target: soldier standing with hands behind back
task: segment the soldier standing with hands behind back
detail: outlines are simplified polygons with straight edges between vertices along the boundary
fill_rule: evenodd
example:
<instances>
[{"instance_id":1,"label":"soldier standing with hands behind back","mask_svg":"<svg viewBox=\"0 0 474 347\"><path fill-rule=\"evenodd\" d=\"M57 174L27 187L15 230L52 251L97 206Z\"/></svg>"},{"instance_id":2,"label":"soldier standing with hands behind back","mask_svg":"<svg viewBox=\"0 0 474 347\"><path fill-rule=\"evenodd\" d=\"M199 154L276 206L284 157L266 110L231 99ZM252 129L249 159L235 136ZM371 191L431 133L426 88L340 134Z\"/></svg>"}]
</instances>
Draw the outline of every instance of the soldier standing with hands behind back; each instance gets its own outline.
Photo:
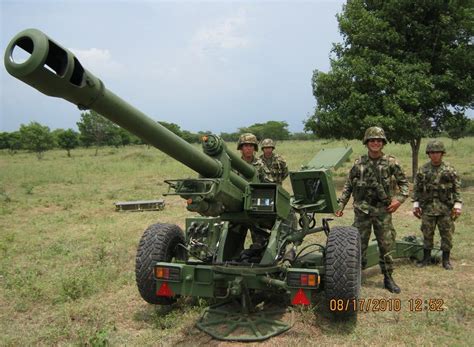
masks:
<instances>
[{"instance_id":1,"label":"soldier standing with hands behind back","mask_svg":"<svg viewBox=\"0 0 474 347\"><path fill-rule=\"evenodd\" d=\"M382 150L387 141L384 130L379 127L371 127L366 130L363 142L369 153L357 159L350 171L339 200L340 208L335 214L339 217L343 215L343 210L352 195L354 200L354 221L353 226L357 228L361 236L362 268L367 265L367 249L372 227L379 247L379 264L384 277L384 288L393 293L400 294L401 290L392 278L393 268L393 261L390 253L395 242L396 232L392 223L392 215L408 197L408 181L399 163L393 156L385 155ZM391 190L391 178L395 178L400 192L396 195Z\"/></svg>"},{"instance_id":2,"label":"soldier standing with hands behind back","mask_svg":"<svg viewBox=\"0 0 474 347\"><path fill-rule=\"evenodd\" d=\"M462 202L460 194L460 180L454 168L442 160L443 156L446 152L444 144L438 140L433 140L428 143L426 149L426 153L431 160L419 169L415 179L414 190L414 199L413 214L422 221L421 228L424 239L424 256L422 261L416 265L422 267L429 265L431 260L431 251L433 247L434 232L437 224L441 237L441 248L443 252L442 261L443 267L447 270L452 270L452 266L450 263L450 253L452 246L452 236L455 229L454 220L461 215Z\"/></svg>"},{"instance_id":3,"label":"soldier standing with hands behind back","mask_svg":"<svg viewBox=\"0 0 474 347\"><path fill-rule=\"evenodd\" d=\"M259 157L263 163L263 170L264 180L267 182L271 182L276 183L281 185L283 181L288 175L288 168L286 162L282 156L278 154L274 153L275 145L273 139L268 138L261 141L261 146L263 154Z\"/></svg>"}]
</instances>

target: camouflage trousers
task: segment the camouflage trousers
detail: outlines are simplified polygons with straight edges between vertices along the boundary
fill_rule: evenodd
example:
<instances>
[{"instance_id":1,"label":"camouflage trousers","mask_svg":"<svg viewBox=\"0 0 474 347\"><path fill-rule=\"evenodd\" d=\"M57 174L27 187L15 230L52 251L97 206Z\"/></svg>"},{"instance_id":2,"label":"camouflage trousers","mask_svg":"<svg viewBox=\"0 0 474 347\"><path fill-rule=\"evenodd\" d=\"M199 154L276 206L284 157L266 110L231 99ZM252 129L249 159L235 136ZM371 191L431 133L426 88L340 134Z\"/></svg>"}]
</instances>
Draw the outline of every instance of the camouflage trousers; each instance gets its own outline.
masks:
<instances>
[{"instance_id":1,"label":"camouflage trousers","mask_svg":"<svg viewBox=\"0 0 474 347\"><path fill-rule=\"evenodd\" d=\"M357 209L354 210L355 216L353 226L358 229L361 237L362 267L364 268L367 263L367 249L372 229L372 227L378 244L379 252L379 263L382 273L393 273L393 260L390 254L395 243L396 233L392 223L392 215L383 211L376 214L367 214Z\"/></svg>"},{"instance_id":2,"label":"camouflage trousers","mask_svg":"<svg viewBox=\"0 0 474 347\"><path fill-rule=\"evenodd\" d=\"M432 249L433 247L434 232L437 225L441 238L441 249L444 251L450 251L452 248L452 241L453 235L455 228L454 222L449 214L436 216L422 214L422 219L421 229L424 239L424 249Z\"/></svg>"}]
</instances>

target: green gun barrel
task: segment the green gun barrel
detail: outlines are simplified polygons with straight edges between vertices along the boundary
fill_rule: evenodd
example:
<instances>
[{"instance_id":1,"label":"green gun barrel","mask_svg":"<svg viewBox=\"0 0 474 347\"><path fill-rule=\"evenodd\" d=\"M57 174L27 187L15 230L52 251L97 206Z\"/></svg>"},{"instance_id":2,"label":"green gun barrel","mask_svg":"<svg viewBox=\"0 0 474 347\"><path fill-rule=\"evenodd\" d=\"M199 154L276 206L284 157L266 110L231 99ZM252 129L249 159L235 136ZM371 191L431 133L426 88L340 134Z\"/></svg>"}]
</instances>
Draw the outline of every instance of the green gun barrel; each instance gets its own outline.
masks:
<instances>
[{"instance_id":1,"label":"green gun barrel","mask_svg":"<svg viewBox=\"0 0 474 347\"><path fill-rule=\"evenodd\" d=\"M12 39L7 47L4 58L4 63L7 70L11 75L49 96L62 98L76 105L81 109L91 109L132 133L195 171L204 177L217 178L223 175L222 164L210 156L200 151L158 123L105 88L104 83L83 67L77 58L68 50L61 46L37 29L28 29L19 33ZM231 166L249 180L255 176L255 169L226 149L231 161ZM229 177L231 182L243 191L248 181L231 171ZM19 62L14 61L14 52L19 48L31 55L25 61Z\"/></svg>"}]
</instances>

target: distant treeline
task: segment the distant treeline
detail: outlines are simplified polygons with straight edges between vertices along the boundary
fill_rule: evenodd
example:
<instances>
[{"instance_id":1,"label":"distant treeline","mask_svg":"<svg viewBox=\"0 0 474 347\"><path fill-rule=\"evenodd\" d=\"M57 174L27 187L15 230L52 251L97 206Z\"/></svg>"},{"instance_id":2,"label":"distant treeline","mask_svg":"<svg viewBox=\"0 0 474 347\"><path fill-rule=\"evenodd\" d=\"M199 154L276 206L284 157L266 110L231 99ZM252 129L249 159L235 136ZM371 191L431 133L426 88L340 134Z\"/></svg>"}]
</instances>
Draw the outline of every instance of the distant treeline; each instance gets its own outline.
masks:
<instances>
[{"instance_id":1,"label":"distant treeline","mask_svg":"<svg viewBox=\"0 0 474 347\"><path fill-rule=\"evenodd\" d=\"M0 133L0 149L7 149L13 153L21 149L35 151L40 159L44 151L54 148L61 148L66 150L69 156L71 150L78 147L93 147L97 149L102 146L123 146L141 144L146 144L144 141L93 111L81 113L81 119L77 124L79 131L71 129L56 129L52 131L48 127L34 121L27 125L21 125L18 131ZM290 133L286 121L269 121L265 123L257 123L247 127L243 127L232 133L218 133L226 142L236 142L242 133L250 132L256 135L259 141L269 137L275 140L314 140L316 136L311 133ZM159 121L161 125L190 143L199 143L203 135L213 133L210 131L200 131L196 133L181 129L177 124Z\"/></svg>"}]
</instances>

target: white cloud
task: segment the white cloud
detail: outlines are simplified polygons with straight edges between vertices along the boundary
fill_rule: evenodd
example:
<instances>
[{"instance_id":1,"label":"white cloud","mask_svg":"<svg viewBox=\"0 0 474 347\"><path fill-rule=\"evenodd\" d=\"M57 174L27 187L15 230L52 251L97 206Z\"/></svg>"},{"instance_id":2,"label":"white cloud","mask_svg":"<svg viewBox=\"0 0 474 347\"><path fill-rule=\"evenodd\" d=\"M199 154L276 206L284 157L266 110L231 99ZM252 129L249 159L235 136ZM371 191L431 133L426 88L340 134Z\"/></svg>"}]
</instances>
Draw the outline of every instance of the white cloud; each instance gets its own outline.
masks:
<instances>
[{"instance_id":1,"label":"white cloud","mask_svg":"<svg viewBox=\"0 0 474 347\"><path fill-rule=\"evenodd\" d=\"M244 10L240 10L236 15L219 20L210 25L198 29L192 39L191 45L191 49L200 56L206 55L206 53L212 51L212 52L226 50L245 48L250 45L250 39L245 35L245 31L247 23L247 16Z\"/></svg>"},{"instance_id":2,"label":"white cloud","mask_svg":"<svg viewBox=\"0 0 474 347\"><path fill-rule=\"evenodd\" d=\"M71 48L70 50L76 55L82 66L93 73L100 74L113 74L118 72L123 69L121 64L113 60L112 56L109 50L105 49L92 48L85 50Z\"/></svg>"}]
</instances>

